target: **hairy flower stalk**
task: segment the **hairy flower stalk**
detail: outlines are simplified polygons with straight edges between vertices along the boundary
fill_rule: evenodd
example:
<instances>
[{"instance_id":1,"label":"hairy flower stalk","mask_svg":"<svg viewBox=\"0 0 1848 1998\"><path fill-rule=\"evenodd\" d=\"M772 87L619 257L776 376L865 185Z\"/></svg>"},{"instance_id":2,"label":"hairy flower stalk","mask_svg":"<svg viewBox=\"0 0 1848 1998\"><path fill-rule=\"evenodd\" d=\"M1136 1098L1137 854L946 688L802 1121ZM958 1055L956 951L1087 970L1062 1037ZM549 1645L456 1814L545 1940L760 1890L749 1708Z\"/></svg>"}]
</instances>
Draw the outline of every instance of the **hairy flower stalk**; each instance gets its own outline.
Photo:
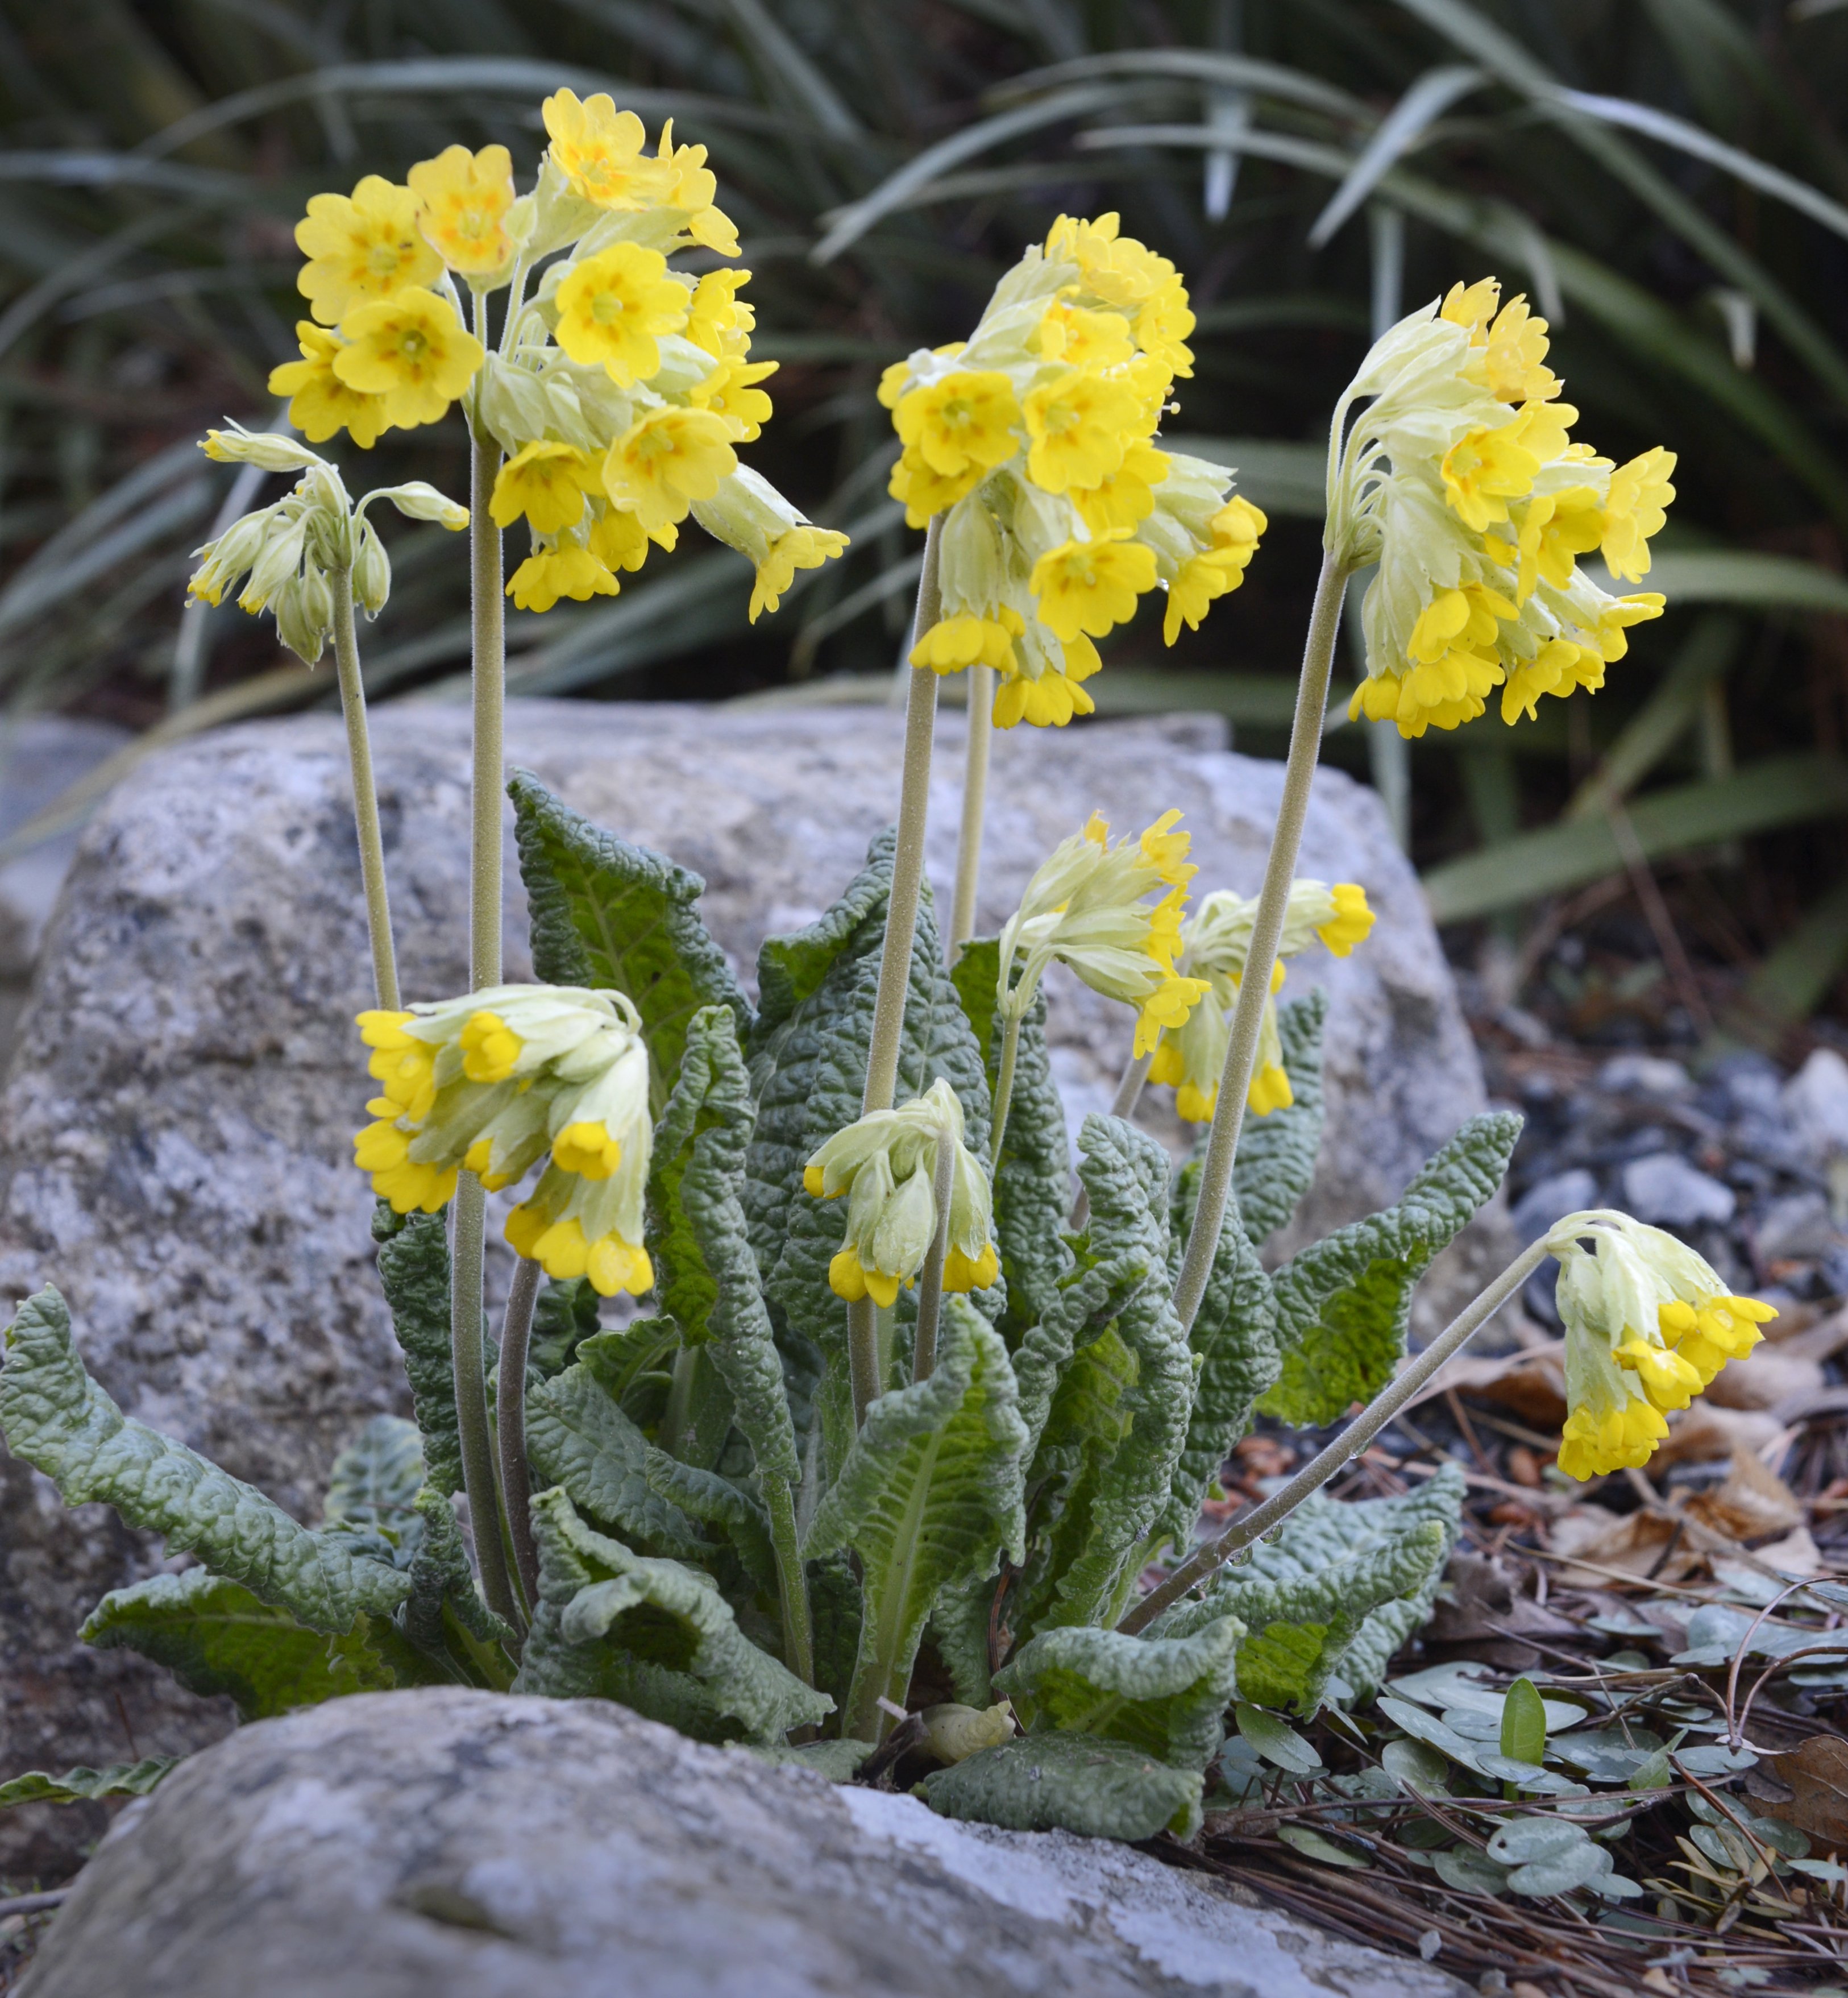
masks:
<instances>
[{"instance_id":1,"label":"hairy flower stalk","mask_svg":"<svg viewBox=\"0 0 1848 1998\"><path fill-rule=\"evenodd\" d=\"M1615 573L1632 578L1647 572L1647 538L1661 526L1674 456L1660 450L1618 468L1567 437L1577 411L1554 401L1562 385L1546 366L1546 327L1518 298L1497 313L1497 284L1487 278L1410 314L1377 342L1337 405L1330 427L1324 560L1311 620L1276 825L1231 1025L1193 1223L1174 1295L1181 1322L1190 1328L1216 1254L1321 740L1335 637L1348 577L1359 567L1378 565L1362 607L1370 670L1350 711L1394 718L1405 736L1459 726L1482 714L1487 691L1504 684L1503 721L1532 713L1539 697L1601 686L1604 663L1624 656L1627 626L1660 614L1659 594L1612 599L1576 569L1576 555L1601 546Z\"/></svg>"},{"instance_id":2,"label":"hairy flower stalk","mask_svg":"<svg viewBox=\"0 0 1848 1998\"><path fill-rule=\"evenodd\" d=\"M979 662L970 669L964 781L955 877L948 940L947 959L952 966L973 934L979 883L986 790L992 743L996 676L993 668Z\"/></svg>"}]
</instances>

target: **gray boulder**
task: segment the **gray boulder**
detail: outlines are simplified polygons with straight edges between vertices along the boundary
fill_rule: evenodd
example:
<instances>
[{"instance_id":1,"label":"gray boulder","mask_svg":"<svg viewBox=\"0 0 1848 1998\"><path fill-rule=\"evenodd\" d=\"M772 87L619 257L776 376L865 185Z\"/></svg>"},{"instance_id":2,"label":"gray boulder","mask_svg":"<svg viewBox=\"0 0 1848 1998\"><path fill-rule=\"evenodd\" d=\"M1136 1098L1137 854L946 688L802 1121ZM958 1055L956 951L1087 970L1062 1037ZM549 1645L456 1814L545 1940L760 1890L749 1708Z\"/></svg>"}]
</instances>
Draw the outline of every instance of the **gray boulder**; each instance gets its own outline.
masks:
<instances>
[{"instance_id":1,"label":"gray boulder","mask_svg":"<svg viewBox=\"0 0 1848 1998\"><path fill-rule=\"evenodd\" d=\"M357 855L339 721L319 716L234 728L150 759L112 795L87 831L50 931L0 1113L0 1295L14 1299L54 1281L70 1301L81 1351L128 1414L175 1434L312 1520L332 1454L372 1413L409 1406L372 1264L369 1193L349 1149L369 1091L351 1016L371 1001ZM900 719L883 710L751 713L709 707L528 702L511 712L507 752L597 822L668 852L706 878L706 919L744 975L765 935L809 920L851 875L896 806ZM1328 1122L1319 1181L1296 1233L1320 1233L1394 1198L1418 1165L1484 1101L1480 1073L1418 889L1371 791L1330 770L1317 778L1303 870L1363 883L1380 918L1370 942L1342 962L1318 952L1297 962L1290 987L1329 987ZM44 1479L0 1453L0 1775L195 1748L229 1726L227 1713L194 1699L126 1654L88 1654L74 1633L99 1596L160 1564L161 1549L95 1505L66 1513ZM1217 722L1184 719L1002 735L995 746L981 925L998 928L1038 859L1097 807L1124 831L1178 806L1193 833L1200 887L1256 887L1279 793L1279 767L1225 752ZM375 717L382 807L405 991L413 999L448 995L465 987L467 716L451 708L399 706ZM1075 1115L1105 1105L1130 1044L1128 1015L1064 980L1051 995L1057 1060ZM0 1874L60 1871L103 1826L99 1808L37 1806L0 1817ZM941 897L953 873L962 721L945 715L931 805L929 864ZM509 840L507 976L529 977L522 903ZM1493 1229L1451 1253L1462 1270L1497 1246Z\"/></svg>"},{"instance_id":2,"label":"gray boulder","mask_svg":"<svg viewBox=\"0 0 1848 1998\"><path fill-rule=\"evenodd\" d=\"M190 1763L121 1816L51 1928L22 1998L92 1998L112 1990L163 1998L520 1998L541 1989L554 1998L697 1998L741 1991L769 1998L872 1993L900 1998L1118 1998L1190 1993L1233 1998L1450 1998L1466 1988L1442 1970L1328 1938L1229 1885L1105 1841L998 1831L941 1820L914 1798L829 1785L816 1775L699 1745L600 1700L565 1703L451 1690L357 1697L247 1729Z\"/></svg>"}]
</instances>

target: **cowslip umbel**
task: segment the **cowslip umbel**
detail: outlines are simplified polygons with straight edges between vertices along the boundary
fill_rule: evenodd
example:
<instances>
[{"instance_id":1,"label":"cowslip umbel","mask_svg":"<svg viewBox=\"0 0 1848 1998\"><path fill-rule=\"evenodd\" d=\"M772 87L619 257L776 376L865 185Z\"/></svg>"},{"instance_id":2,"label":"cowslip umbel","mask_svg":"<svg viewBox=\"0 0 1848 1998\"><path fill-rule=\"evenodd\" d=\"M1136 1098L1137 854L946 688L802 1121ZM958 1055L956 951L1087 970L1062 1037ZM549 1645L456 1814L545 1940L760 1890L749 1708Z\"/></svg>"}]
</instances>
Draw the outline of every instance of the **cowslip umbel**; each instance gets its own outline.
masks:
<instances>
[{"instance_id":1,"label":"cowslip umbel","mask_svg":"<svg viewBox=\"0 0 1848 1998\"><path fill-rule=\"evenodd\" d=\"M1257 507L1230 496L1231 472L1156 442L1176 377L1191 375L1193 315L1176 267L1119 231L1112 213L1090 222L1063 216L1002 280L969 339L934 351L921 349L886 370L879 389L903 448L889 484L914 527L940 514L939 576L943 614L910 653L913 666L947 674L984 663L1000 673L994 722L1059 726L1095 707L1083 685L1100 666L1095 641L1133 617L1139 599L1159 586L1166 592L1166 642L1200 624L1214 600L1238 586L1267 523Z\"/></svg>"},{"instance_id":2,"label":"cowslip umbel","mask_svg":"<svg viewBox=\"0 0 1848 1998\"><path fill-rule=\"evenodd\" d=\"M1377 341L1337 406L1330 452L1327 546L1351 568L1378 564L1362 607L1369 673L1351 700L1349 715L1392 721L1408 738L1477 718L1497 686L1503 721L1535 714L1539 698L1601 688L1606 666L1626 654L1628 627L1661 614L1660 593L1610 595L1578 567L1578 558L1598 551L1614 577L1634 583L1649 571L1649 540L1663 524L1676 456L1658 446L1620 467L1569 435L1579 411L1558 399L1563 384L1546 365L1548 326L1518 296L1497 310L1500 287L1489 277L1409 314ZM1342 434L1350 409L1366 403Z\"/></svg>"},{"instance_id":3,"label":"cowslip umbel","mask_svg":"<svg viewBox=\"0 0 1848 1998\"><path fill-rule=\"evenodd\" d=\"M1668 1433L1666 1412L1687 1408L1730 1360L1743 1360L1762 1341L1759 1326L1777 1316L1774 1308L1752 1298L1732 1295L1705 1260L1672 1236L1616 1212L1594 1210L1567 1216L1549 1234L1547 1244L1561 1265L1555 1297L1565 1332L1567 1414L1558 1462L1561 1471L1577 1479L1645 1464Z\"/></svg>"},{"instance_id":4,"label":"cowslip umbel","mask_svg":"<svg viewBox=\"0 0 1848 1998\"><path fill-rule=\"evenodd\" d=\"M314 442L344 430L365 448L386 430L437 422L459 401L477 435L492 437L505 453L489 509L503 530L526 521L532 549L506 586L517 607L534 611L619 592L618 573L639 570L653 546L671 550L689 512L713 537L748 556L758 572L751 615L773 608L798 569L817 568L847 545L845 535L817 527L738 461L735 446L756 438L772 406L760 385L776 365L749 359L754 310L739 295L751 273L719 268L696 277L669 264L675 252L693 248L734 258L739 246L701 146L676 145L669 121L651 152L641 120L600 93L583 101L561 89L541 106L549 143L534 189L517 194L506 148L454 147L413 167L403 186L368 175L349 195L316 195L295 234L307 261L298 280L313 316L296 327L302 357L275 370L271 392L290 397L290 419ZM486 299L506 293L500 336L489 344Z\"/></svg>"},{"instance_id":5,"label":"cowslip umbel","mask_svg":"<svg viewBox=\"0 0 1848 1998\"><path fill-rule=\"evenodd\" d=\"M189 595L216 607L227 591L242 589L236 600L248 614L271 612L282 642L310 665L320 660L330 635L334 610L330 576L337 570L349 571L354 602L374 617L388 600L391 582L390 561L368 510L382 500L409 518L436 522L454 531L468 525L469 511L422 481L374 490L353 503L335 467L291 437L250 432L233 424L208 432L200 447L212 460L252 464L269 472L299 471L304 475L282 500L240 517L215 540L193 552L202 565L188 581Z\"/></svg>"},{"instance_id":6,"label":"cowslip umbel","mask_svg":"<svg viewBox=\"0 0 1848 1998\"><path fill-rule=\"evenodd\" d=\"M913 1285L936 1237L939 1220L933 1184L941 1146L953 1146L948 1236L942 1287L949 1292L983 1289L994 1282L998 1271L989 1180L983 1167L965 1143L962 1107L947 1081L939 1077L924 1095L890 1110L871 1112L827 1139L806 1163L804 1190L817 1199L848 1198L845 1245L830 1262L829 1281L834 1292L851 1302L870 1296L882 1308L894 1305L899 1289Z\"/></svg>"},{"instance_id":7,"label":"cowslip umbel","mask_svg":"<svg viewBox=\"0 0 1848 1998\"><path fill-rule=\"evenodd\" d=\"M491 1192L514 1184L543 1160L545 1167L534 1190L507 1219L506 1239L555 1278L587 1276L600 1295L645 1292L654 1281L643 1240L644 1201L651 1146L648 1059L635 1008L625 994L567 987L508 985L398 1012L371 1011L358 1017L380 1094L367 1105L375 1120L355 1136L355 1163L371 1175L374 1192L399 1212L439 1211L454 1194L460 1170L474 1172Z\"/></svg>"},{"instance_id":8,"label":"cowslip umbel","mask_svg":"<svg viewBox=\"0 0 1848 1998\"><path fill-rule=\"evenodd\" d=\"M1176 972L1207 981L1208 994L1178 1027L1162 1027L1155 1048L1149 1080L1175 1087L1176 1112L1185 1121L1205 1123L1214 1115L1229 1037L1229 1017L1243 976L1258 900L1221 890L1204 897L1194 916L1183 927ZM1336 956L1345 957L1370 934L1375 918L1359 885L1300 879L1291 883L1277 959L1261 1024L1258 1058L1247 1094L1249 1110L1259 1117L1291 1105L1294 1097L1283 1061L1274 1002L1286 977L1285 959L1300 955L1319 941Z\"/></svg>"},{"instance_id":9,"label":"cowslip umbel","mask_svg":"<svg viewBox=\"0 0 1848 1998\"><path fill-rule=\"evenodd\" d=\"M1198 869L1187 859L1190 836L1173 830L1182 814L1172 810L1142 831L1110 844L1108 822L1094 813L1082 832L1062 841L1031 878L1019 907L1000 935L997 1004L1003 1020L1024 1019L1048 964L1064 962L1090 988L1138 1009L1135 1050L1138 1057L1152 1046L1162 1028L1180 1026L1208 988L1205 980L1176 973L1187 885Z\"/></svg>"}]
</instances>

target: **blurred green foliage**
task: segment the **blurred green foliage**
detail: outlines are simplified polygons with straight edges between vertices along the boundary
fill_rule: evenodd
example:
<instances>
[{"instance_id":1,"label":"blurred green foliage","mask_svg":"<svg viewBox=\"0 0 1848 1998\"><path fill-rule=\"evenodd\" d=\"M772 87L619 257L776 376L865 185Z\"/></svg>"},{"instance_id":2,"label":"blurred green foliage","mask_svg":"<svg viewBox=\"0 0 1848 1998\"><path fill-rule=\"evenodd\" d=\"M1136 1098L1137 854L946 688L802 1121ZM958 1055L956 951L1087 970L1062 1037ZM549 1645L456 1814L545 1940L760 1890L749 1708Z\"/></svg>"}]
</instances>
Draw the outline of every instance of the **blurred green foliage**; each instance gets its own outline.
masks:
<instances>
[{"instance_id":1,"label":"blurred green foliage","mask_svg":"<svg viewBox=\"0 0 1848 1998\"><path fill-rule=\"evenodd\" d=\"M1332 733L1329 755L1399 791L1440 912L1473 917L1667 862L1723 910L1701 932L1723 956L1806 938L1754 1001L1774 1016L1807 1011L1842 971L1848 926L1827 922L1848 788L1848 583L1839 573L1848 523L1848 5L1843 0L67 0L0 2L0 693L16 711L78 705L173 731L323 695L237 611L179 613L187 557L222 508L256 496L192 449L208 421L268 420L268 368L293 353L295 221L311 192L406 167L454 140L505 142L529 175L542 144L538 100L555 86L599 89L706 146L743 238L779 414L749 457L854 547L754 629L744 623L749 572L729 554L689 549L605 603L511 621L515 691L711 697L889 669L903 636L917 547L883 489L893 445L872 391L885 362L965 331L997 274L1059 213L1108 209L1183 267L1200 319L1197 367L1169 434L1212 441L1274 524L1245 588L1170 654L1149 617L1117 640L1096 689L1104 711L1217 707L1256 749L1278 745L1314 558L1325 414L1379 320L1490 268L1554 322L1556 361L1600 448L1622 457L1660 441L1680 453L1679 498L1657 565L1672 613L1642 632L1597 700L1559 704L1511 731L1486 720L1404 753L1358 726ZM464 565L434 528L399 537L394 597L366 645L374 693L450 691L467 658ZM462 439L455 423L382 443L390 468L463 489Z\"/></svg>"}]
</instances>

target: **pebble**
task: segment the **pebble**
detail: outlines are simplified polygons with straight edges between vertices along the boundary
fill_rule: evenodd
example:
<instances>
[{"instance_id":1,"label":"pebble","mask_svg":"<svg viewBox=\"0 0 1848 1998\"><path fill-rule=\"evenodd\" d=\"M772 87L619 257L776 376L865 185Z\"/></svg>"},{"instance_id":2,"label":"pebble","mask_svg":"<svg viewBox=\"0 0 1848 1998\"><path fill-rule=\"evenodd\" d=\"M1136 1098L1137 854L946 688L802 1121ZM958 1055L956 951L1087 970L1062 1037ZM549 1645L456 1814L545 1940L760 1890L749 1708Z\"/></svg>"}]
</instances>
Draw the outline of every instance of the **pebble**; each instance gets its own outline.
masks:
<instances>
[{"instance_id":1,"label":"pebble","mask_svg":"<svg viewBox=\"0 0 1848 1998\"><path fill-rule=\"evenodd\" d=\"M1567 1215L1598 1205L1599 1184L1594 1174L1583 1168L1575 1168L1550 1176L1528 1187L1511 1208L1511 1219L1524 1243L1532 1244Z\"/></svg>"},{"instance_id":2,"label":"pebble","mask_svg":"<svg viewBox=\"0 0 1848 1998\"><path fill-rule=\"evenodd\" d=\"M1671 1059L1631 1053L1615 1056L1604 1064L1597 1077L1598 1087L1611 1094L1642 1095L1666 1101L1691 1098L1696 1091L1693 1079L1683 1063Z\"/></svg>"},{"instance_id":3,"label":"pebble","mask_svg":"<svg viewBox=\"0 0 1848 1998\"><path fill-rule=\"evenodd\" d=\"M1781 1092L1784 1113L1819 1164L1848 1155L1848 1060L1832 1048L1817 1048Z\"/></svg>"},{"instance_id":4,"label":"pebble","mask_svg":"<svg viewBox=\"0 0 1848 1998\"><path fill-rule=\"evenodd\" d=\"M1685 1228L1709 1222L1725 1224L1733 1218L1738 1199L1732 1188L1692 1166L1677 1153L1660 1150L1633 1160L1624 1167L1622 1175L1625 1205L1636 1218L1659 1226Z\"/></svg>"}]
</instances>

